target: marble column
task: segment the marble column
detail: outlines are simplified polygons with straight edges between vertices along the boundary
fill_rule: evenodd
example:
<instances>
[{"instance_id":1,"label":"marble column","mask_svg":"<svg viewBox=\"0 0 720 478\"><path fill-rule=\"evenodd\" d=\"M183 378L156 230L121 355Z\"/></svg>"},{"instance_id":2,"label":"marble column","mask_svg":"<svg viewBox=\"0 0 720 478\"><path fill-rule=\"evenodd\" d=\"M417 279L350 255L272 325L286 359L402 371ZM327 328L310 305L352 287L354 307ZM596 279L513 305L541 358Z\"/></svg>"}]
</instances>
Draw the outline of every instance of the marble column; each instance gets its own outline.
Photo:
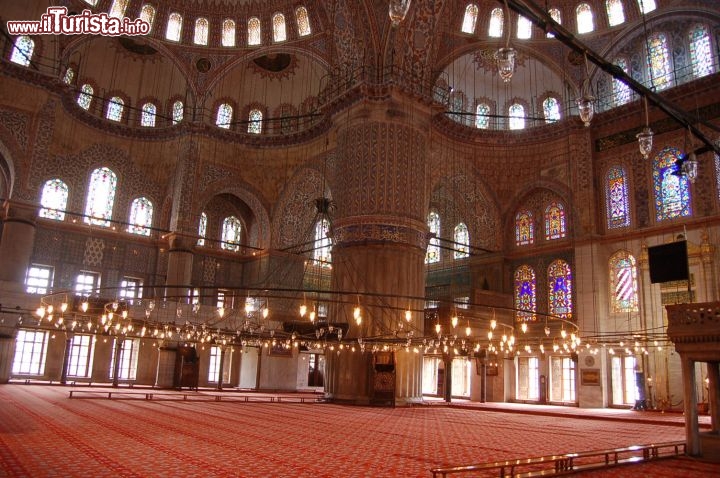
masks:
<instances>
[{"instance_id":1,"label":"marble column","mask_svg":"<svg viewBox=\"0 0 720 478\"><path fill-rule=\"evenodd\" d=\"M696 388L695 377L695 361L685 356L681 356L682 373L684 390L684 410L686 430L686 438L687 454L691 456L697 456L701 453L700 446Z\"/></svg>"},{"instance_id":2,"label":"marble column","mask_svg":"<svg viewBox=\"0 0 720 478\"><path fill-rule=\"evenodd\" d=\"M365 403L372 399L372 350L368 347L361 353L358 340L394 338L400 322L404 322L404 309L413 309L411 324L402 326L412 329L416 336L422 336L424 324L424 295L425 254L428 230L426 223L429 195L429 177L427 151L430 111L394 90L385 101L363 101L338 116L336 161L329 174L336 209L331 232L334 239L332 289L350 292L344 299L348 304L335 304L331 309L333 320L349 322L349 329L346 337L356 342L356 351L331 352L327 358L326 394L332 400L358 403ZM422 354L398 346L395 350L395 404L400 405L422 400ZM362 309L362 322L358 326L353 317L353 309L357 304Z\"/></svg>"},{"instance_id":3,"label":"marble column","mask_svg":"<svg viewBox=\"0 0 720 478\"><path fill-rule=\"evenodd\" d=\"M711 433L720 434L720 362L707 362L708 384L708 392L709 410L711 417Z\"/></svg>"},{"instance_id":4,"label":"marble column","mask_svg":"<svg viewBox=\"0 0 720 478\"><path fill-rule=\"evenodd\" d=\"M38 205L17 201L7 200L4 205L2 237L0 239L0 283L6 283L6 290L12 290L18 292L23 291L25 279L33 251L36 228L35 222L38 214Z\"/></svg>"}]
</instances>

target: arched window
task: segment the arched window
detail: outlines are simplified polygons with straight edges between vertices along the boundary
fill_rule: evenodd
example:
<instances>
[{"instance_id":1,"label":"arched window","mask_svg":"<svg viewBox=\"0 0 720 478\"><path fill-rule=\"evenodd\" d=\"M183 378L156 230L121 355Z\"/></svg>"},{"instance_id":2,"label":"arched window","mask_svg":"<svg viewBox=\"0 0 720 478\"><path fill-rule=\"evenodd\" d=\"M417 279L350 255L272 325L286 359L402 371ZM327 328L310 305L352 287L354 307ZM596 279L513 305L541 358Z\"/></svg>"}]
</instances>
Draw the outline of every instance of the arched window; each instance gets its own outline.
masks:
<instances>
[{"instance_id":1,"label":"arched window","mask_svg":"<svg viewBox=\"0 0 720 478\"><path fill-rule=\"evenodd\" d=\"M518 39L530 39L532 36L532 24L529 19L520 15L518 17L517 30L516 34Z\"/></svg>"},{"instance_id":2,"label":"arched window","mask_svg":"<svg viewBox=\"0 0 720 478\"><path fill-rule=\"evenodd\" d=\"M273 34L273 38L274 42L282 42L286 40L286 27L285 18L282 13L276 13L272 16Z\"/></svg>"},{"instance_id":3,"label":"arched window","mask_svg":"<svg viewBox=\"0 0 720 478\"><path fill-rule=\"evenodd\" d=\"M516 103L511 105L509 109L509 129L513 130L524 129L525 127L525 114L524 107L520 104Z\"/></svg>"},{"instance_id":4,"label":"arched window","mask_svg":"<svg viewBox=\"0 0 720 478\"><path fill-rule=\"evenodd\" d=\"M195 24L194 37L193 42L198 45L208 45L209 23L207 19L202 17L195 20Z\"/></svg>"},{"instance_id":5,"label":"arched window","mask_svg":"<svg viewBox=\"0 0 720 478\"><path fill-rule=\"evenodd\" d=\"M108 14L109 17L114 17L120 19L124 17L128 2L128 0L113 0L110 10Z\"/></svg>"},{"instance_id":6,"label":"arched window","mask_svg":"<svg viewBox=\"0 0 720 478\"><path fill-rule=\"evenodd\" d=\"M130 210L129 223L127 231L134 234L149 236L150 234L150 227L152 226L153 206L150 200L144 197L133 199Z\"/></svg>"},{"instance_id":7,"label":"arched window","mask_svg":"<svg viewBox=\"0 0 720 478\"><path fill-rule=\"evenodd\" d=\"M534 243L534 224L532 212L528 210L517 212L515 219L516 246L530 245Z\"/></svg>"},{"instance_id":8,"label":"arched window","mask_svg":"<svg viewBox=\"0 0 720 478\"><path fill-rule=\"evenodd\" d=\"M516 309L516 321L520 322L535 321L537 317L536 314L537 309L536 296L536 275L534 269L528 265L522 265L515 270L514 277L514 305Z\"/></svg>"},{"instance_id":9,"label":"arched window","mask_svg":"<svg viewBox=\"0 0 720 478\"><path fill-rule=\"evenodd\" d=\"M606 0L605 5L609 23L610 26L615 26L624 23L625 20L623 4L621 0Z\"/></svg>"},{"instance_id":10,"label":"arched window","mask_svg":"<svg viewBox=\"0 0 720 478\"><path fill-rule=\"evenodd\" d=\"M51 179L46 181L42 189L40 202L42 207L39 212L40 217L62 221L65 217L65 210L67 205L69 190L67 185L61 179Z\"/></svg>"},{"instance_id":11,"label":"arched window","mask_svg":"<svg viewBox=\"0 0 720 478\"><path fill-rule=\"evenodd\" d=\"M149 24L151 31L153 26L155 18L156 11L154 7L150 4L146 4L142 6L140 13L140 19L145 22Z\"/></svg>"},{"instance_id":12,"label":"arched window","mask_svg":"<svg viewBox=\"0 0 720 478\"><path fill-rule=\"evenodd\" d=\"M546 124L547 123L552 123L560 120L560 107L559 103L557 99L553 97L549 97L544 100L542 105Z\"/></svg>"},{"instance_id":13,"label":"arched window","mask_svg":"<svg viewBox=\"0 0 720 478\"><path fill-rule=\"evenodd\" d=\"M221 248L230 251L240 251L241 231L242 228L240 220L234 216L230 216L225 218L223 222L221 242Z\"/></svg>"},{"instance_id":14,"label":"arched window","mask_svg":"<svg viewBox=\"0 0 720 478\"><path fill-rule=\"evenodd\" d=\"M675 162L681 155L680 151L674 148L667 147L658 153L653 162L653 177L655 197L656 217L658 221L680 217L686 217L691 215L691 207L689 181L685 175L679 176L675 174L676 170Z\"/></svg>"},{"instance_id":15,"label":"arched window","mask_svg":"<svg viewBox=\"0 0 720 478\"><path fill-rule=\"evenodd\" d=\"M611 312L616 313L636 312L639 310L638 301L638 290L636 260L633 256L626 251L619 251L612 255L609 261L610 292L611 294Z\"/></svg>"},{"instance_id":16,"label":"arched window","mask_svg":"<svg viewBox=\"0 0 720 478\"><path fill-rule=\"evenodd\" d=\"M572 290L572 275L570 266L563 259L559 259L552 262L548 268L548 313L566 320L572 320L573 299Z\"/></svg>"},{"instance_id":17,"label":"arched window","mask_svg":"<svg viewBox=\"0 0 720 478\"><path fill-rule=\"evenodd\" d=\"M198 227L198 237L197 246L204 246L206 238L207 230L208 217L206 213L202 212L200 216L200 219Z\"/></svg>"},{"instance_id":18,"label":"arched window","mask_svg":"<svg viewBox=\"0 0 720 478\"><path fill-rule=\"evenodd\" d=\"M576 9L577 28L577 32L580 34L592 32L594 29L594 22L592 10L590 6L586 3L581 3Z\"/></svg>"},{"instance_id":19,"label":"arched window","mask_svg":"<svg viewBox=\"0 0 720 478\"><path fill-rule=\"evenodd\" d=\"M18 36L15 40L10 58L11 62L24 66L28 66L30 65L35 45L34 41L28 36L22 35L24 36Z\"/></svg>"},{"instance_id":20,"label":"arched window","mask_svg":"<svg viewBox=\"0 0 720 478\"><path fill-rule=\"evenodd\" d=\"M262 130L262 120L263 116L261 111L257 109L253 109L249 112L248 121L248 127L247 132L253 134L261 134Z\"/></svg>"},{"instance_id":21,"label":"arched window","mask_svg":"<svg viewBox=\"0 0 720 478\"><path fill-rule=\"evenodd\" d=\"M616 78L613 78L613 91L614 105L619 106L628 103L631 97L631 88L625 83ZM619 67L626 73L628 73L628 61L624 58L621 57L616 60L615 64Z\"/></svg>"},{"instance_id":22,"label":"arched window","mask_svg":"<svg viewBox=\"0 0 720 478\"><path fill-rule=\"evenodd\" d=\"M545 211L545 240L551 240L563 238L566 236L566 225L564 208L562 204L554 201L549 204Z\"/></svg>"},{"instance_id":23,"label":"arched window","mask_svg":"<svg viewBox=\"0 0 720 478\"><path fill-rule=\"evenodd\" d=\"M471 3L466 6L465 12L462 25L461 31L464 33L473 34L475 30L478 13L478 9L477 5Z\"/></svg>"},{"instance_id":24,"label":"arched window","mask_svg":"<svg viewBox=\"0 0 720 478\"><path fill-rule=\"evenodd\" d=\"M476 110L475 127L481 129L488 129L490 120L489 113L490 115L490 108L486 103L482 103L476 106Z\"/></svg>"},{"instance_id":25,"label":"arched window","mask_svg":"<svg viewBox=\"0 0 720 478\"><path fill-rule=\"evenodd\" d=\"M630 221L628 191L628 186L624 168L620 166L614 166L609 169L607 175L605 189L606 198L607 220L608 228L610 229L630 226Z\"/></svg>"},{"instance_id":26,"label":"arched window","mask_svg":"<svg viewBox=\"0 0 720 478\"><path fill-rule=\"evenodd\" d=\"M488 35L491 37L499 38L503 36L504 16L502 8L496 8L491 11L490 20L488 30Z\"/></svg>"},{"instance_id":27,"label":"arched window","mask_svg":"<svg viewBox=\"0 0 720 478\"><path fill-rule=\"evenodd\" d=\"M332 243L330 237L328 237L329 227L329 223L327 219L322 219L315 224L315 227L313 257L315 264L324 267L331 267L331 249Z\"/></svg>"},{"instance_id":28,"label":"arched window","mask_svg":"<svg viewBox=\"0 0 720 478\"><path fill-rule=\"evenodd\" d=\"M261 25L260 21L257 17L253 17L248 20L248 45L252 46L261 44Z\"/></svg>"},{"instance_id":29,"label":"arched window","mask_svg":"<svg viewBox=\"0 0 720 478\"><path fill-rule=\"evenodd\" d=\"M562 20L561 22L562 17L561 12L559 9L555 8L551 8L548 12L550 16L553 20L559 24L562 24ZM553 38L554 34L550 32L549 32L545 35L549 38Z\"/></svg>"},{"instance_id":30,"label":"arched window","mask_svg":"<svg viewBox=\"0 0 720 478\"><path fill-rule=\"evenodd\" d=\"M232 106L227 103L222 103L218 108L216 119L216 126L221 127L219 128L229 129L232 121L233 111Z\"/></svg>"},{"instance_id":31,"label":"arched window","mask_svg":"<svg viewBox=\"0 0 720 478\"><path fill-rule=\"evenodd\" d=\"M152 103L145 103L142 108L141 121L141 126L148 127L154 127L156 120L156 106Z\"/></svg>"},{"instance_id":32,"label":"arched window","mask_svg":"<svg viewBox=\"0 0 720 478\"><path fill-rule=\"evenodd\" d=\"M222 29L222 46L227 47L234 47L236 44L236 25L234 20L230 19L223 20Z\"/></svg>"},{"instance_id":33,"label":"arched window","mask_svg":"<svg viewBox=\"0 0 720 478\"><path fill-rule=\"evenodd\" d=\"M454 231L454 259L460 259L469 257L469 243L470 245L469 231L466 225L462 222L455 226Z\"/></svg>"},{"instance_id":34,"label":"arched window","mask_svg":"<svg viewBox=\"0 0 720 478\"><path fill-rule=\"evenodd\" d=\"M72 67L68 67L65 71L65 73L63 77L63 82L68 85L71 85L74 79L75 75L75 73Z\"/></svg>"},{"instance_id":35,"label":"arched window","mask_svg":"<svg viewBox=\"0 0 720 478\"><path fill-rule=\"evenodd\" d=\"M439 234L440 236L440 217L438 213L432 210L428 215L427 220L428 227L431 235L427 248L425 262L427 264L440 262Z\"/></svg>"},{"instance_id":36,"label":"arched window","mask_svg":"<svg viewBox=\"0 0 720 478\"><path fill-rule=\"evenodd\" d=\"M711 74L714 70L711 45L707 27L701 24L696 24L690 31L690 54L694 77L702 77Z\"/></svg>"},{"instance_id":37,"label":"arched window","mask_svg":"<svg viewBox=\"0 0 720 478\"><path fill-rule=\"evenodd\" d=\"M85 84L81 87L81 91L78 97L77 102L79 106L85 110L89 110L92 100L94 91L91 85Z\"/></svg>"},{"instance_id":38,"label":"arched window","mask_svg":"<svg viewBox=\"0 0 720 478\"><path fill-rule=\"evenodd\" d=\"M106 114L106 119L118 122L122 120L122 117L124 109L124 102L121 97L115 96L110 99L107 109Z\"/></svg>"},{"instance_id":39,"label":"arched window","mask_svg":"<svg viewBox=\"0 0 720 478\"><path fill-rule=\"evenodd\" d=\"M650 13L656 9L656 4L655 0L637 0L640 11L644 14Z\"/></svg>"},{"instance_id":40,"label":"arched window","mask_svg":"<svg viewBox=\"0 0 720 478\"><path fill-rule=\"evenodd\" d=\"M117 176L113 171L106 167L96 168L91 174L86 202L84 222L93 225L99 225L109 227L112 214L117 182Z\"/></svg>"},{"instance_id":41,"label":"arched window","mask_svg":"<svg viewBox=\"0 0 720 478\"><path fill-rule=\"evenodd\" d=\"M649 49L648 66L648 73L653 86L660 90L668 88L671 84L671 71L667 38L664 33L655 33L649 37L648 42Z\"/></svg>"},{"instance_id":42,"label":"arched window","mask_svg":"<svg viewBox=\"0 0 720 478\"><path fill-rule=\"evenodd\" d=\"M311 34L311 28L308 13L304 6L300 6L296 8L295 13L298 31L299 36L306 36Z\"/></svg>"},{"instance_id":43,"label":"arched window","mask_svg":"<svg viewBox=\"0 0 720 478\"><path fill-rule=\"evenodd\" d=\"M166 32L166 38L167 40L179 42L181 38L182 24L182 17L178 12L174 12L169 15L167 27Z\"/></svg>"},{"instance_id":44,"label":"arched window","mask_svg":"<svg viewBox=\"0 0 720 478\"><path fill-rule=\"evenodd\" d=\"M184 114L184 105L182 101L178 100L173 103L172 112L172 116L173 124L178 124L183 120Z\"/></svg>"}]
</instances>

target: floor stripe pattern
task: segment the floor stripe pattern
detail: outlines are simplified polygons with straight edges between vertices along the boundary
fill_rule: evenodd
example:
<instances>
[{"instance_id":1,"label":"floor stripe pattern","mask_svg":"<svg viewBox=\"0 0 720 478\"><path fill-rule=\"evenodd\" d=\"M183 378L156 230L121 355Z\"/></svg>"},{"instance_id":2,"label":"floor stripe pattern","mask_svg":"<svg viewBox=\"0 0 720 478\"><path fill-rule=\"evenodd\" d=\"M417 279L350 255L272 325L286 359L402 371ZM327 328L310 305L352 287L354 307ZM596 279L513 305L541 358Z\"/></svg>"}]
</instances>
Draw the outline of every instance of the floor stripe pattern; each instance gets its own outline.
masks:
<instances>
[{"instance_id":1,"label":"floor stripe pattern","mask_svg":"<svg viewBox=\"0 0 720 478\"><path fill-rule=\"evenodd\" d=\"M546 416L438 406L389 409L314 403L144 401L140 400L69 400L67 387L15 385L0 385L0 477L172 477L188 475L215 477L427 477L432 467L456 465L684 439L684 429L676 424L656 424ZM704 476L696 469L692 476Z\"/></svg>"}]
</instances>

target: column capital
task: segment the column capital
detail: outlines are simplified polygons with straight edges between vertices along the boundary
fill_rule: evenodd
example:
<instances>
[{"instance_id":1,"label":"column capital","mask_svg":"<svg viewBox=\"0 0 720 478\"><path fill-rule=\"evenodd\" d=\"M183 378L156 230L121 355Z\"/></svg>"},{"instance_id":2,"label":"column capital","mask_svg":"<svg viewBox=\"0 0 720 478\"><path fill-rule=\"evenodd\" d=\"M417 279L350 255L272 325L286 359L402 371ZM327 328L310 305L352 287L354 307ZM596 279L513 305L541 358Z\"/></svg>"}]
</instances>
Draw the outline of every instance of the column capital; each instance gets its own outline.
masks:
<instances>
[{"instance_id":1,"label":"column capital","mask_svg":"<svg viewBox=\"0 0 720 478\"><path fill-rule=\"evenodd\" d=\"M22 222L30 225L35 226L37 216L39 211L39 207L37 203L8 199L3 203L2 212L2 219L7 222Z\"/></svg>"}]
</instances>

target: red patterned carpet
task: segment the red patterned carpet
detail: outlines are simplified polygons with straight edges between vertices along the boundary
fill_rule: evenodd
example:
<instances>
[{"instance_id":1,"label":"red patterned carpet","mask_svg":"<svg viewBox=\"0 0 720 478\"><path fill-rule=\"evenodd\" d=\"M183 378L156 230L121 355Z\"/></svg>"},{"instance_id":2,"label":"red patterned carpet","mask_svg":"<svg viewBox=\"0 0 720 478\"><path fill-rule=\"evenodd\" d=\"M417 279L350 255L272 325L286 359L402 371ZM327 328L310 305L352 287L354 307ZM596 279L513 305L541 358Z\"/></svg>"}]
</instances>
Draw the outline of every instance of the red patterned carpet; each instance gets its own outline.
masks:
<instances>
[{"instance_id":1,"label":"red patterned carpet","mask_svg":"<svg viewBox=\"0 0 720 478\"><path fill-rule=\"evenodd\" d=\"M71 387L8 384L0 386L0 477L165 477L188 476L223 477L429 477L432 467L465 464L684 439L684 428L675 424L655 424L624 421L536 415L439 406L387 409L314 403L224 402L205 401L83 400L67 398ZM673 461L688 464L687 471L666 461L641 466L658 466L645 473L633 466L587 476L715 476L719 468L685 459Z\"/></svg>"}]
</instances>

